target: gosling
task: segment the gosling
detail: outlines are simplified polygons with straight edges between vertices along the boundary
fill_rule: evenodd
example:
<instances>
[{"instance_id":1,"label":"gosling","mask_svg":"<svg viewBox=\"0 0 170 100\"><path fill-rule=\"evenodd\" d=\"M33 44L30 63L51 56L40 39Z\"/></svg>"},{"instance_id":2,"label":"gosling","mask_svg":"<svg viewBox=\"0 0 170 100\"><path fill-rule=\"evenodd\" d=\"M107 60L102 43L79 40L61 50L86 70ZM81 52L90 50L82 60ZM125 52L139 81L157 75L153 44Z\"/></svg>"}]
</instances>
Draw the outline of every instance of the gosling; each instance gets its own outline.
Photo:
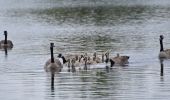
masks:
<instances>
[{"instance_id":1,"label":"gosling","mask_svg":"<svg viewBox=\"0 0 170 100\"><path fill-rule=\"evenodd\" d=\"M87 64L92 65L104 62L104 54L102 54L102 58L98 57L96 52L95 51L92 58L91 59L88 55L87 60Z\"/></svg>"}]
</instances>

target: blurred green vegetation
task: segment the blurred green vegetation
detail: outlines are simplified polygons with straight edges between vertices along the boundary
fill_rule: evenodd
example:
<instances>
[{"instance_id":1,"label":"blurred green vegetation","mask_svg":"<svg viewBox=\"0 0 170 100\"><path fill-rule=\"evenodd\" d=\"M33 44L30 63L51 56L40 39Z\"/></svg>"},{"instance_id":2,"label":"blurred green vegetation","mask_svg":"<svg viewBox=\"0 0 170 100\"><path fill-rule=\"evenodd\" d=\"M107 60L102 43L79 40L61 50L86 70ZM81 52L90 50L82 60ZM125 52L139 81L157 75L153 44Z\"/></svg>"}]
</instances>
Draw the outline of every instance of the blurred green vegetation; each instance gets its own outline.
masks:
<instances>
[{"instance_id":1,"label":"blurred green vegetation","mask_svg":"<svg viewBox=\"0 0 170 100\"><path fill-rule=\"evenodd\" d=\"M65 22L69 23L88 24L102 25L109 24L116 24L117 22L122 23L123 23L130 19L139 20L143 20L145 15L145 13L149 11L149 7L147 6L98 6L96 7L65 7L44 9L33 11L39 18L46 19L46 21L51 22L56 22L65 23Z\"/></svg>"}]
</instances>

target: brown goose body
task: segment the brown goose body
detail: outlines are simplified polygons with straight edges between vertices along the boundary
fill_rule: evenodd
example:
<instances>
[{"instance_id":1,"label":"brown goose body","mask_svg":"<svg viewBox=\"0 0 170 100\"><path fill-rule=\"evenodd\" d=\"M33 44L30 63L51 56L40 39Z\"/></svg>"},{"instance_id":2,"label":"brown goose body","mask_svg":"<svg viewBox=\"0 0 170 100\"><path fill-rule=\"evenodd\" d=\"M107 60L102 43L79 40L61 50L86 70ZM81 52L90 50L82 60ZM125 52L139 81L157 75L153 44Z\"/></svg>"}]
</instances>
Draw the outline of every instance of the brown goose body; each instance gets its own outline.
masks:
<instances>
[{"instance_id":1,"label":"brown goose body","mask_svg":"<svg viewBox=\"0 0 170 100\"><path fill-rule=\"evenodd\" d=\"M113 57L109 59L115 62L113 63L120 65L124 65L129 63L129 61L128 61L130 57L128 56L121 56L117 55L116 57Z\"/></svg>"},{"instance_id":2,"label":"brown goose body","mask_svg":"<svg viewBox=\"0 0 170 100\"><path fill-rule=\"evenodd\" d=\"M4 31L5 39L0 41L0 49L4 48L7 49L12 49L13 48L13 44L11 40L7 40L7 31Z\"/></svg>"},{"instance_id":3,"label":"brown goose body","mask_svg":"<svg viewBox=\"0 0 170 100\"><path fill-rule=\"evenodd\" d=\"M166 49L166 50L160 52L159 54L159 58L163 58L170 59L170 49Z\"/></svg>"},{"instance_id":4,"label":"brown goose body","mask_svg":"<svg viewBox=\"0 0 170 100\"><path fill-rule=\"evenodd\" d=\"M46 62L44 66L44 68L46 72L50 72L55 73L56 72L60 72L63 67L63 64L60 59L63 59L61 58L55 59L54 56L53 51L54 43L49 44L51 45L50 48L51 54L51 58L48 60Z\"/></svg>"},{"instance_id":5,"label":"brown goose body","mask_svg":"<svg viewBox=\"0 0 170 100\"><path fill-rule=\"evenodd\" d=\"M44 68L46 72L60 72L63 67L63 66L60 61L59 59L54 59L54 62L52 64L51 59L47 60L49 61L46 61Z\"/></svg>"},{"instance_id":6,"label":"brown goose body","mask_svg":"<svg viewBox=\"0 0 170 100\"><path fill-rule=\"evenodd\" d=\"M104 54L106 55L106 59L105 63L106 61L106 66L109 66L107 65L109 61L110 63L110 67L113 67L115 65L122 65L120 66L128 64L130 62L128 61L130 57L128 56L120 56L118 53L116 57L109 57L109 53Z\"/></svg>"}]
</instances>

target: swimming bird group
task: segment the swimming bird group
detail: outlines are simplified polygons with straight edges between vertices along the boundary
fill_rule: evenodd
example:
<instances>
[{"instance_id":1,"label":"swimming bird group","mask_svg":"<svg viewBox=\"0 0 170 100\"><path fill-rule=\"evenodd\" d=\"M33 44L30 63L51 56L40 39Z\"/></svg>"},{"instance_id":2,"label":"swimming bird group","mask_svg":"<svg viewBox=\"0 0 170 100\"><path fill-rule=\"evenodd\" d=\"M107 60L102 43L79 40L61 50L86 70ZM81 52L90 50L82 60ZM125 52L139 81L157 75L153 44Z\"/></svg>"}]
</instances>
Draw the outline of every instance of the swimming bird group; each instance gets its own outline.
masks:
<instances>
[{"instance_id":1,"label":"swimming bird group","mask_svg":"<svg viewBox=\"0 0 170 100\"><path fill-rule=\"evenodd\" d=\"M109 55L110 53L109 51L103 52L100 56L100 58L96 51L92 56L87 54L88 53L80 54L72 54L64 56L62 54L58 54L58 55L55 59L54 55L53 50L55 46L54 43L50 43L50 50L51 58L48 59L45 63L44 68L46 72L51 72L53 73L60 72L64 66L67 66L70 70L70 68L72 69L79 68L79 69L83 66L86 70L88 65L94 65L102 63L106 63L106 65L107 66L108 66L107 64L111 64L109 66L112 67L115 65L125 65L129 63L129 61L128 61L130 57L125 55L121 56L118 53L117 55L112 57ZM169 59L170 57L170 49L165 49L164 51L163 42L164 36L162 35L160 35L160 52L158 56L161 59ZM0 41L0 49L12 49L13 47L14 46L12 41L7 39L8 34L7 31L4 31L4 33L5 39Z\"/></svg>"}]
</instances>

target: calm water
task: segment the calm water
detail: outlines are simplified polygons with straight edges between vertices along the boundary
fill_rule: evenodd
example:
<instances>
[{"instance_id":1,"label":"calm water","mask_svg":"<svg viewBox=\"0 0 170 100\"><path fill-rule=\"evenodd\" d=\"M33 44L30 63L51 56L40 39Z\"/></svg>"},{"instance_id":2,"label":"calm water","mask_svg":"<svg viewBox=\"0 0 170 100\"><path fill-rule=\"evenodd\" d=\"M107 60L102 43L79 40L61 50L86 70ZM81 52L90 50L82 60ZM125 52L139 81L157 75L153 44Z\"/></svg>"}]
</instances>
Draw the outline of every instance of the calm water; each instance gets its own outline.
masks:
<instances>
[{"instance_id":1,"label":"calm water","mask_svg":"<svg viewBox=\"0 0 170 100\"><path fill-rule=\"evenodd\" d=\"M95 100L93 99L110 100L166 100L170 98L170 60L163 60L163 75L161 75L161 64L158 58L159 48L159 35L162 34L166 37L164 43L166 48L170 47L170 27L170 0L0 0L0 28L1 32L0 37L1 41L4 37L2 31L7 30L9 34L9 39L13 40L14 44L14 48L8 51L8 56L2 49L0 52L0 100L49 100L61 99L78 100ZM50 79L50 75L44 71L43 67L45 62L49 57L49 42L54 42L56 46L54 51L56 55L59 53L65 54L79 52L87 52L90 54L96 51L100 53L109 49L112 55L118 53L130 56L129 65L124 67L120 66L116 66L109 70L102 68L96 68L86 71L68 72L65 70L55 76L55 80L54 87L51 87Z\"/></svg>"}]
</instances>

